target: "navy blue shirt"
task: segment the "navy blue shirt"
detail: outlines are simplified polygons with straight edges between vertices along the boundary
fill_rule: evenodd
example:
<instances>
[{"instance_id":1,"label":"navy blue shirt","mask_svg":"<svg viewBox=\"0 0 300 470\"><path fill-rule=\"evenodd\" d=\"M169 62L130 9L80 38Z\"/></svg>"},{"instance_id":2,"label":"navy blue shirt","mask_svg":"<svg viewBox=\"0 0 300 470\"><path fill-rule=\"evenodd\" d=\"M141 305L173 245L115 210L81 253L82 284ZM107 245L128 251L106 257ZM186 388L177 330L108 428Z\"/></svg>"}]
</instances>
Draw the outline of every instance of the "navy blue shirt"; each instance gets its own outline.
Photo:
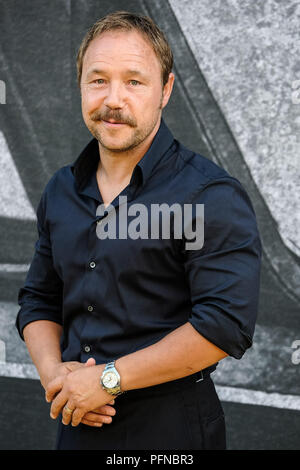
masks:
<instances>
[{"instance_id":1,"label":"navy blue shirt","mask_svg":"<svg viewBox=\"0 0 300 470\"><path fill-rule=\"evenodd\" d=\"M196 249L187 249L185 233L179 239L172 230L169 237L133 237L99 238L97 230L99 220L103 223L110 212L99 215L99 207L103 202L97 183L96 172L100 157L97 139L93 139L74 162L61 168L51 177L44 190L37 209L38 239L35 246L35 252L25 282L18 295L19 310L16 325L23 340L23 329L28 323L39 320L49 320L64 325L61 344L63 361L77 360L83 362L93 356L100 365L153 344L188 321L202 335L228 354L238 359L251 347L258 307L261 247L254 210L247 194L239 181L210 160L187 149L174 138L162 119L160 127L149 149L135 167L129 185L110 203L116 215L120 209L119 196L127 200L127 208L138 203L149 209L152 204L178 204L182 207L186 204L193 208L204 203L204 244ZM128 224L135 218L131 215L128 219Z\"/></svg>"}]
</instances>

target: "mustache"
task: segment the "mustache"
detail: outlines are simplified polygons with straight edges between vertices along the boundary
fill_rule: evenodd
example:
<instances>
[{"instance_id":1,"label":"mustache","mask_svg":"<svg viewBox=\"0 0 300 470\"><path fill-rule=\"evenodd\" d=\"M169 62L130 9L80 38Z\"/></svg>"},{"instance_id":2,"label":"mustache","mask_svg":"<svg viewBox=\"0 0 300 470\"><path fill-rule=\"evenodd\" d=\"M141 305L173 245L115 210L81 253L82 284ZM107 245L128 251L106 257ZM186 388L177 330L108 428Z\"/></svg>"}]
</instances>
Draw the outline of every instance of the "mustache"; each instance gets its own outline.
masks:
<instances>
[{"instance_id":1,"label":"mustache","mask_svg":"<svg viewBox=\"0 0 300 470\"><path fill-rule=\"evenodd\" d=\"M123 116L122 113L118 110L108 111L104 111L96 110L90 114L90 118L94 121L105 120L105 121L112 120L116 121L117 123L121 123L126 124L132 127L136 127L136 120L128 116Z\"/></svg>"}]
</instances>

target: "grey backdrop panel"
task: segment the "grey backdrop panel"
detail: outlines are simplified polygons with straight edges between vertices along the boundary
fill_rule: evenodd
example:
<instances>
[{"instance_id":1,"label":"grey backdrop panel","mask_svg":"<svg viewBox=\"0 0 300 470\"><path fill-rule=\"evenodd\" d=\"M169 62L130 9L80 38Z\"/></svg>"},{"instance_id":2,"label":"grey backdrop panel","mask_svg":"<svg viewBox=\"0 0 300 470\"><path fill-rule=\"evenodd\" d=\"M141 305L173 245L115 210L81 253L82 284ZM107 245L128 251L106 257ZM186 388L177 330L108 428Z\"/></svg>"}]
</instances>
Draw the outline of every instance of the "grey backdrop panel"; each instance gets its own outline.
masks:
<instances>
[{"instance_id":1,"label":"grey backdrop panel","mask_svg":"<svg viewBox=\"0 0 300 470\"><path fill-rule=\"evenodd\" d=\"M227 358L214 375L215 383L221 387L230 387L278 394L279 398L273 406L236 403L227 398L224 404L228 429L228 446L233 449L295 449L299 447L300 415L296 405L289 409L284 404L284 397L293 395L298 404L300 392L299 369L291 360L291 344L299 331L300 259L284 245L270 211L249 171L247 164L188 44L168 1L100 0L51 0L1 0L0 5L0 79L6 83L6 104L0 105L0 127L32 207L36 209L43 188L56 169L73 161L91 137L82 120L79 93L76 82L76 53L84 33L98 18L110 12L121 9L148 14L163 28L171 44L175 58L175 88L169 104L164 112L165 119L176 137L187 146L214 161L240 180L249 194L256 212L263 243L263 261L259 313L254 345L241 361ZM0 409L0 449L53 449L56 425L48 416L49 406L44 402L42 389L38 381L30 379L30 359L14 328L15 316L18 310L17 295L26 275L26 270L12 268L30 263L37 237L35 221L24 218L15 219L8 214L0 217L0 305L0 339L5 348L0 375L0 396L6 407Z\"/></svg>"}]
</instances>

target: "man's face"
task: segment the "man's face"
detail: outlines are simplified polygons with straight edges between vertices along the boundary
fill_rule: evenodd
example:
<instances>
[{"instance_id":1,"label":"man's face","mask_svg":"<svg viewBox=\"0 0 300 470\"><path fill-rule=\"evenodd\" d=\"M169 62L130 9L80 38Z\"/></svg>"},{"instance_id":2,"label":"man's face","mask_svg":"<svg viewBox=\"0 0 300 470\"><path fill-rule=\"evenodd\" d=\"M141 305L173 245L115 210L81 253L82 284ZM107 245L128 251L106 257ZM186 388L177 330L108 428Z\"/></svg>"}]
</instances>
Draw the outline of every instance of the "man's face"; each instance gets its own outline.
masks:
<instances>
[{"instance_id":1,"label":"man's face","mask_svg":"<svg viewBox=\"0 0 300 470\"><path fill-rule=\"evenodd\" d=\"M85 123L92 134L100 143L102 147L114 152L127 151L136 147L143 142L153 138L159 126L162 109L167 103L172 90L174 75L170 74L168 83L162 88L162 73L160 63L150 43L139 33L139 32L134 31L112 31L104 33L90 42L84 57L82 70L81 87L82 112Z\"/></svg>"}]
</instances>

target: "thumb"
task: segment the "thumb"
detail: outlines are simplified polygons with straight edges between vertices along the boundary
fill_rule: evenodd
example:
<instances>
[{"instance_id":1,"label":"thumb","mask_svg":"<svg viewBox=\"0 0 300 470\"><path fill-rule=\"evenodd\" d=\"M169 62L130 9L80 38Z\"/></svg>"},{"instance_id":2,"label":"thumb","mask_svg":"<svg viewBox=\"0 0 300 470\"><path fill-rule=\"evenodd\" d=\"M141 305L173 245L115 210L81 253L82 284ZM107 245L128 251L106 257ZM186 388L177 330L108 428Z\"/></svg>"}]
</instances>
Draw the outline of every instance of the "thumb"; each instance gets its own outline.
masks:
<instances>
[{"instance_id":1,"label":"thumb","mask_svg":"<svg viewBox=\"0 0 300 470\"><path fill-rule=\"evenodd\" d=\"M96 365L96 362L94 358L89 358L84 365L86 367L88 367Z\"/></svg>"}]
</instances>

